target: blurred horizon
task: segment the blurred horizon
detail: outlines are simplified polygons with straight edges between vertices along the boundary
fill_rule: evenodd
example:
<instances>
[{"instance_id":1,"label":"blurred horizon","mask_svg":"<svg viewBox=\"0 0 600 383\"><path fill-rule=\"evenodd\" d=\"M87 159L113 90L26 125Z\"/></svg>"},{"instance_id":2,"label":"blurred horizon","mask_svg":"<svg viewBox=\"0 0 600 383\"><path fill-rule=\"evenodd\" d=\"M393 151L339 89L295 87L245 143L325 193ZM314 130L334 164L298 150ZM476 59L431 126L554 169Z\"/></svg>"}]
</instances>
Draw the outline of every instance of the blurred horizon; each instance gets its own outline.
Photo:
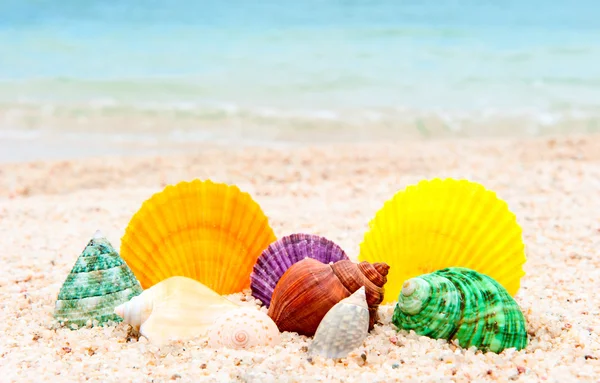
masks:
<instances>
[{"instance_id":1,"label":"blurred horizon","mask_svg":"<svg viewBox=\"0 0 600 383\"><path fill-rule=\"evenodd\" d=\"M412 138L507 136L597 132L600 128L600 26L600 3L589 0L544 2L536 0L495 3L472 0L438 1L263 1L258 3L242 0L190 3L179 0L132 1L4 1L0 5L0 136L5 140L43 139L71 135L99 134L118 139L208 141L217 139L240 141L329 139Z\"/></svg>"}]
</instances>

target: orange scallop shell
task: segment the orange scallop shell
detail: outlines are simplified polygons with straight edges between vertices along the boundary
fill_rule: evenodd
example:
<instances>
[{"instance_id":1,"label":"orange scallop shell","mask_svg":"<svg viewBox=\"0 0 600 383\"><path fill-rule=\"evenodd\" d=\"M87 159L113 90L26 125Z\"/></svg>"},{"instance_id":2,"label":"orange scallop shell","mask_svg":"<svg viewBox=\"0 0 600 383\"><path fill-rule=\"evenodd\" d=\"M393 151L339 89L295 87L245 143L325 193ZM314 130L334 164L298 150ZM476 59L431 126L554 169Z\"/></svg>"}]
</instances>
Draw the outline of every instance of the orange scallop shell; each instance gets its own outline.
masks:
<instances>
[{"instance_id":1,"label":"orange scallop shell","mask_svg":"<svg viewBox=\"0 0 600 383\"><path fill-rule=\"evenodd\" d=\"M121 255L145 289L172 276L183 276L195 279L220 294L231 294L249 288L252 269L258 257L276 238L266 216L252 197L235 186L196 179L168 186L145 201L129 222L121 242Z\"/></svg>"}]
</instances>

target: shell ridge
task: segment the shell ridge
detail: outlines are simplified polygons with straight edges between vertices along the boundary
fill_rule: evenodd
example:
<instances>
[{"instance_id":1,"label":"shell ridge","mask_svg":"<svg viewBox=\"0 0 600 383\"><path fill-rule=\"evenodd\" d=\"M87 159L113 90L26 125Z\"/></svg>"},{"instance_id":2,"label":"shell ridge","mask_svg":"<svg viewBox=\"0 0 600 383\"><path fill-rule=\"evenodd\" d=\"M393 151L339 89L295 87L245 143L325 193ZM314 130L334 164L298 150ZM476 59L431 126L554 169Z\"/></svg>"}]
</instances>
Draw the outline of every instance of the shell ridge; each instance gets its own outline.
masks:
<instances>
[{"instance_id":1,"label":"shell ridge","mask_svg":"<svg viewBox=\"0 0 600 383\"><path fill-rule=\"evenodd\" d=\"M180 232L187 226L183 220L182 213L181 214L183 204L181 196L175 193L174 189L171 189L170 193L165 195L166 199L171 200L175 208L173 209L167 209L166 200L163 209L159 209L160 214L163 218L161 223L168 225L167 231L169 236L173 233ZM173 250L177 252L178 257L173 257L176 262L174 266L179 270L179 274L190 277L194 276L190 273L190 266L187 259L188 255L183 252L180 253L178 247L174 247Z\"/></svg>"},{"instance_id":2,"label":"shell ridge","mask_svg":"<svg viewBox=\"0 0 600 383\"><path fill-rule=\"evenodd\" d=\"M194 191L192 187L193 183L181 184L182 190L181 194L186 197L179 198L179 205L178 209L179 213L180 230L186 234L182 238L189 243L195 242L194 230L190 225L191 222L197 222L194 213L193 205ZM197 267L193 252L186 252L181 257L185 257L185 261L187 265L187 269L188 277L198 280L200 277L200 271Z\"/></svg>"},{"instance_id":3,"label":"shell ridge","mask_svg":"<svg viewBox=\"0 0 600 383\"><path fill-rule=\"evenodd\" d=\"M300 239L300 240L293 244L292 245L293 252L295 256L293 258L293 263L297 262L305 258L315 258L316 254L315 243L308 240L308 238L304 236L295 236ZM318 243L321 243L320 239ZM326 250L324 253L326 254Z\"/></svg>"},{"instance_id":4,"label":"shell ridge","mask_svg":"<svg viewBox=\"0 0 600 383\"><path fill-rule=\"evenodd\" d=\"M149 217L154 223L154 228L160 228L157 234L157 238L162 238L163 246L166 238L170 238L175 233L165 224L170 222L169 217L166 216L165 207L167 204L168 199L172 199L175 189L171 188L165 193L160 195L161 204L151 211L154 213ZM182 262L176 257L163 257L171 270L177 275L185 275L182 265ZM161 254L160 251L154 254ZM166 277L163 273L162 278ZM162 250L166 250L164 246Z\"/></svg>"},{"instance_id":5,"label":"shell ridge","mask_svg":"<svg viewBox=\"0 0 600 383\"><path fill-rule=\"evenodd\" d=\"M467 262L463 262L472 269L476 268L477 262L481 263L481 252L489 250L490 244L497 243L499 238L501 238L505 235L500 231L508 225L517 227L516 222L514 222L507 220L503 222L493 222L491 219L479 224L477 233L470 233L476 235L471 235L469 242L463 251L463 254L469 254L471 255ZM501 206L493 201L488 200L486 205L480 204L480 213L486 212L491 215L501 213ZM498 259L491 259L491 261L498 261ZM467 235L468 231L463 230ZM478 246L478 251L474 247ZM489 207L493 204L496 206Z\"/></svg>"},{"instance_id":6,"label":"shell ridge","mask_svg":"<svg viewBox=\"0 0 600 383\"><path fill-rule=\"evenodd\" d=\"M135 252L139 253L143 252L144 256L150 254L146 248L147 244L140 240L140 236L133 233L126 233L121 237L121 254L133 253ZM136 258L130 259L124 259L125 261L132 270L139 270L139 272L134 273L140 282L141 286L145 288L143 281L147 278L149 274L154 274L155 266L154 259L150 256L148 261L145 265L137 260ZM129 245L137 244L142 251L137 251ZM136 225L136 214L130 222L130 225ZM139 230L148 237L150 234L145 233L146 228L140 228Z\"/></svg>"},{"instance_id":7,"label":"shell ridge","mask_svg":"<svg viewBox=\"0 0 600 383\"><path fill-rule=\"evenodd\" d=\"M486 307L486 300L483 292L478 288L478 284L472 277L469 272L464 269L455 270L445 269L439 272L445 275L457 288L458 293L461 295L461 316L457 323L457 327L451 339L458 339L461 347L467 348L474 344L480 343L483 347L485 344L485 316L480 315L479 310ZM488 300L494 299L489 297Z\"/></svg>"},{"instance_id":8,"label":"shell ridge","mask_svg":"<svg viewBox=\"0 0 600 383\"><path fill-rule=\"evenodd\" d=\"M143 288L150 287L143 283L148 275L154 276L157 278L163 278L163 274L161 269L156 266L158 266L155 255L158 254L155 246L142 240L143 237L149 238L158 237L159 233L152 229L154 225L143 226L140 222L146 222L145 216L145 212L141 212L144 214L136 214L132 219L130 225L133 229L132 235L128 236L127 233L122 237L121 254L131 251L131 253L142 253L147 257L143 263L138 263L137 258L129 259L125 261L135 270L134 274L138 277ZM128 245L128 241L132 245L136 245L142 251L136 251ZM146 208L148 209L149 204L145 204Z\"/></svg>"},{"instance_id":9,"label":"shell ridge","mask_svg":"<svg viewBox=\"0 0 600 383\"><path fill-rule=\"evenodd\" d=\"M218 210L222 212L219 224L219 244L221 248L218 253L213 253L213 263L218 264L220 259L223 262L222 269L230 271L231 273L221 272L215 278L218 288L215 290L222 291L229 291L226 285L234 276L240 265L236 265L236 259L233 257L223 257L222 254L227 254L227 247L223 248L225 243L231 240L230 234L240 243L244 243L243 239L248 235L248 229L254 224L256 217L254 206L250 206L248 200L239 189L222 187L214 190L219 193L215 200L218 201ZM249 253L252 243L242 247L245 254ZM235 209L244 204L250 208L247 209ZM239 221L230 218L233 216L239 216Z\"/></svg>"},{"instance_id":10,"label":"shell ridge","mask_svg":"<svg viewBox=\"0 0 600 383\"><path fill-rule=\"evenodd\" d=\"M367 278L363 273L358 264L348 260L346 261L337 262L330 266L335 276L339 279L346 290L351 294L358 290L361 286L365 286L370 291L375 291L379 294L370 294L367 298L368 303L373 304L379 304L383 300L378 298L378 296L383 298L380 292L381 288Z\"/></svg>"}]
</instances>

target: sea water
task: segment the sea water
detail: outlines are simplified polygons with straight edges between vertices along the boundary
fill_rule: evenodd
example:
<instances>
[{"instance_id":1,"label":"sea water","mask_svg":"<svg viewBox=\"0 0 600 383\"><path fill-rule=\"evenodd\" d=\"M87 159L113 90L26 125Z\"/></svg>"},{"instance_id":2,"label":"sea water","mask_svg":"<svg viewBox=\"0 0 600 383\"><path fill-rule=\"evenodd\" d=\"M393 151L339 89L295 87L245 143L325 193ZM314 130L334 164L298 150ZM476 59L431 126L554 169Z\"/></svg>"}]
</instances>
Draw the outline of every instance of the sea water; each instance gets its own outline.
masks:
<instances>
[{"instance_id":1,"label":"sea water","mask_svg":"<svg viewBox=\"0 0 600 383\"><path fill-rule=\"evenodd\" d=\"M208 140L222 138L232 141L365 139L381 137L416 137L539 134L561 132L593 132L600 129L600 2L593 0L345 0L193 1L171 0L1 0L0 5L0 140L32 138L41 134L116 137L140 141L161 137L166 140Z\"/></svg>"}]
</instances>

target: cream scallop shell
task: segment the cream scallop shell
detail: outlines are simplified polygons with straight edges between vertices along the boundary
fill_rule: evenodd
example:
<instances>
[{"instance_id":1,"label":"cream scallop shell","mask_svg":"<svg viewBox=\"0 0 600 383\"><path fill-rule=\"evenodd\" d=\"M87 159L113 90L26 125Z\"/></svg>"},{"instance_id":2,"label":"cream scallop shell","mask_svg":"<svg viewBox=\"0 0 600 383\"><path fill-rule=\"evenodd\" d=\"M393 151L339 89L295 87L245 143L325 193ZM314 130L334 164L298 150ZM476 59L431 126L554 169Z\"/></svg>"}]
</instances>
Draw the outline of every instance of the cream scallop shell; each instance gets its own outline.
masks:
<instances>
[{"instance_id":1,"label":"cream scallop shell","mask_svg":"<svg viewBox=\"0 0 600 383\"><path fill-rule=\"evenodd\" d=\"M274 321L265 313L253 308L242 307L222 314L208 330L208 345L212 348L218 348L223 347L235 349L245 349L257 346L274 346L280 343L280 333Z\"/></svg>"},{"instance_id":2,"label":"cream scallop shell","mask_svg":"<svg viewBox=\"0 0 600 383\"><path fill-rule=\"evenodd\" d=\"M164 280L151 287L129 301L115 308L114 312L153 343L158 344L166 343L172 340L184 340L205 335L207 330L221 314L234 310L240 306L232 302L195 280L187 277L176 276Z\"/></svg>"}]
</instances>

